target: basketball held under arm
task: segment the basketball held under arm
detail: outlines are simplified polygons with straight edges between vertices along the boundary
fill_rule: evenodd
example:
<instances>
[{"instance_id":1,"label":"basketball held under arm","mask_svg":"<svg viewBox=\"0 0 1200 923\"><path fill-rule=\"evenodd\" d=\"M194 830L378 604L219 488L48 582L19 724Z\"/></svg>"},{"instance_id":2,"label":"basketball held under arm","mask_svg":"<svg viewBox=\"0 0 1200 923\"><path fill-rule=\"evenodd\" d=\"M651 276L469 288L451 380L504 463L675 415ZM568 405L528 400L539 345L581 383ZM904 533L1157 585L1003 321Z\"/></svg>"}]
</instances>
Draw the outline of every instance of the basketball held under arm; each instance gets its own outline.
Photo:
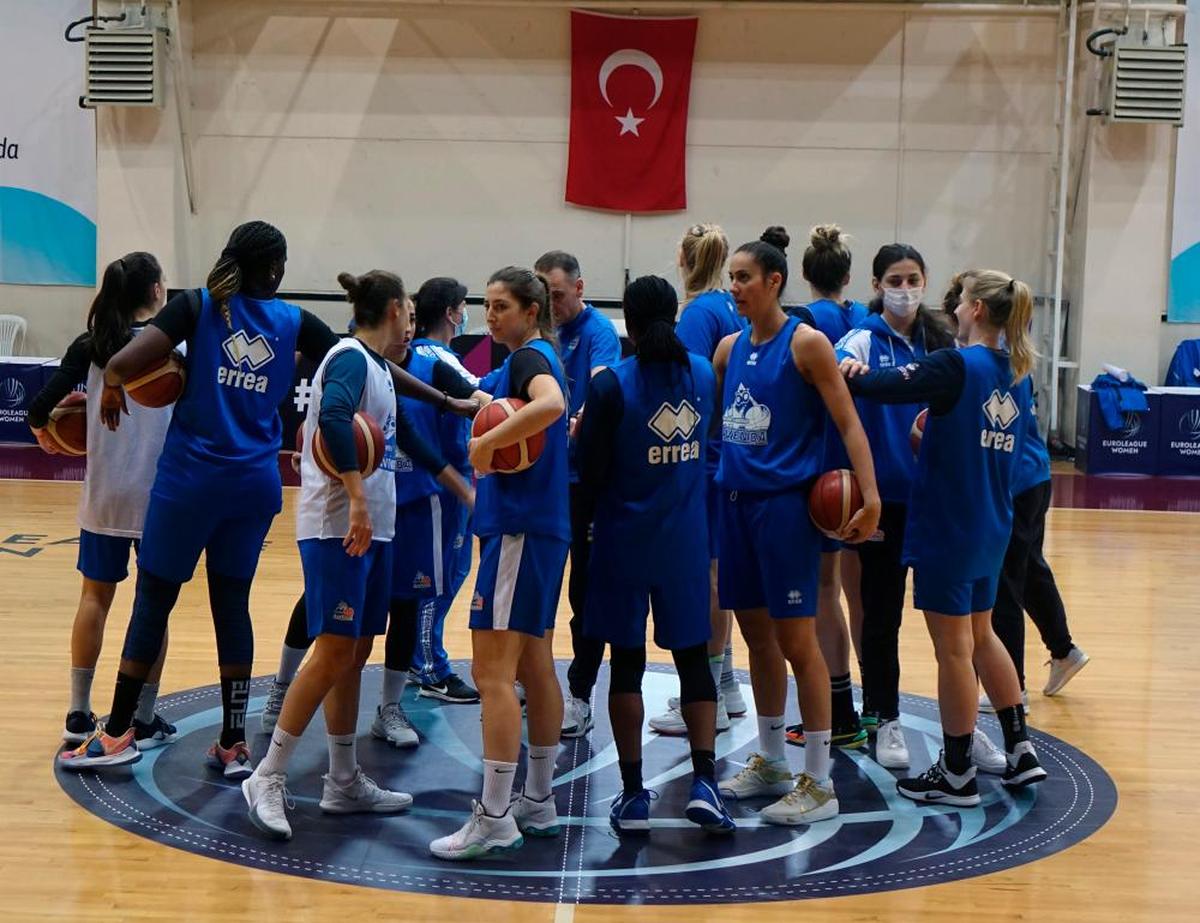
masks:
<instances>
[{"instance_id":1,"label":"basketball held under arm","mask_svg":"<svg viewBox=\"0 0 1200 923\"><path fill-rule=\"evenodd\" d=\"M176 345L167 333L152 324L146 327L140 335L133 338L107 362L104 370L99 412L101 420L110 431L116 431L119 426L121 413L128 414L125 393L122 386L129 378L153 364L166 359Z\"/></svg>"},{"instance_id":2,"label":"basketball held under arm","mask_svg":"<svg viewBox=\"0 0 1200 923\"><path fill-rule=\"evenodd\" d=\"M530 399L523 407L483 435L470 440L469 451L471 464L478 474L487 474L495 470L491 464L494 451L498 448L514 444L546 429L566 412L566 400L556 379L551 374L539 374L529 380L526 388Z\"/></svg>"}]
</instances>

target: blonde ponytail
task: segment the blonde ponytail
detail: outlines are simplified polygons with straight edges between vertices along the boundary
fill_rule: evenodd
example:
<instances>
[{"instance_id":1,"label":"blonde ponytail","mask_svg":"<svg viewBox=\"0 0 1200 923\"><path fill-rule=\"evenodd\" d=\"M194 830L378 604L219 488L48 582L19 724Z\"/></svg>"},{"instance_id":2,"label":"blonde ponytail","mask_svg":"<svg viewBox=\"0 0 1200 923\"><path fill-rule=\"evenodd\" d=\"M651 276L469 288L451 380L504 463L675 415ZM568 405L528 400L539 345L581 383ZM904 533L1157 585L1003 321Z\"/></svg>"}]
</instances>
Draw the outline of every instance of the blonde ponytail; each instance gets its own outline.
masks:
<instances>
[{"instance_id":1,"label":"blonde ponytail","mask_svg":"<svg viewBox=\"0 0 1200 923\"><path fill-rule=\"evenodd\" d=\"M720 289L723 281L722 274L729 250L728 239L719 225L702 223L690 227L685 233L680 244L683 266L685 299L689 301L706 291Z\"/></svg>"},{"instance_id":2,"label":"blonde ponytail","mask_svg":"<svg viewBox=\"0 0 1200 923\"><path fill-rule=\"evenodd\" d=\"M1015 384L1031 373L1036 354L1030 333L1033 303L1031 291L1027 284L1003 272L992 270L964 272L961 276L966 296L970 299L982 302L987 309L989 325L1003 330L1007 341Z\"/></svg>"}]
</instances>

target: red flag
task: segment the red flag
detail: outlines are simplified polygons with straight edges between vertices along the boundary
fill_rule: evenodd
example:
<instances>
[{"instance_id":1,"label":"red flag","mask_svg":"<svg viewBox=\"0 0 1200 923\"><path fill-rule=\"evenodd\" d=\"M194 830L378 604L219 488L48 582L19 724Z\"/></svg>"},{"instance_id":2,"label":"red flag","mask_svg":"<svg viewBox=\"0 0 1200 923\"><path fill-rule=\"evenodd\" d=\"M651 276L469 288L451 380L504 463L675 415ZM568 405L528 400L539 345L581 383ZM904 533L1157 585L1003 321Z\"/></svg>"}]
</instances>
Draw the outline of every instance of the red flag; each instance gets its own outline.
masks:
<instances>
[{"instance_id":1,"label":"red flag","mask_svg":"<svg viewBox=\"0 0 1200 923\"><path fill-rule=\"evenodd\" d=\"M697 18L629 18L572 11L572 57L571 112L566 201L579 205L631 212L678 211L686 207L685 148L690 82L697 23Z\"/></svg>"}]
</instances>

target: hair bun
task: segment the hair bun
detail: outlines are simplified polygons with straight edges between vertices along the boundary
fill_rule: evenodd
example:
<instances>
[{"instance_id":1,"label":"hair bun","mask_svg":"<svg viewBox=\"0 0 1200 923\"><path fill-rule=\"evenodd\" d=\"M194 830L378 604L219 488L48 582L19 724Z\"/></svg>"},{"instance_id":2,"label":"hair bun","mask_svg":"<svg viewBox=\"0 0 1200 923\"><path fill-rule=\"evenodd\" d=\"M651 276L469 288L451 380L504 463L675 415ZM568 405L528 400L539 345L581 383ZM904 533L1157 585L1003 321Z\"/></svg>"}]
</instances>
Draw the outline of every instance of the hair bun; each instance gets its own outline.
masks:
<instances>
[{"instance_id":1,"label":"hair bun","mask_svg":"<svg viewBox=\"0 0 1200 923\"><path fill-rule=\"evenodd\" d=\"M827 224L813 227L811 232L810 243L813 248L818 250L835 249L842 243L843 230L836 224Z\"/></svg>"},{"instance_id":2,"label":"hair bun","mask_svg":"<svg viewBox=\"0 0 1200 923\"><path fill-rule=\"evenodd\" d=\"M790 243L790 237L784 227L780 226L769 226L760 236L760 240L773 246L785 253Z\"/></svg>"},{"instance_id":3,"label":"hair bun","mask_svg":"<svg viewBox=\"0 0 1200 923\"><path fill-rule=\"evenodd\" d=\"M340 285L347 293L348 300L353 301L357 300L361 287L361 283L359 278L353 274L346 272L342 272L337 275L337 280Z\"/></svg>"}]
</instances>

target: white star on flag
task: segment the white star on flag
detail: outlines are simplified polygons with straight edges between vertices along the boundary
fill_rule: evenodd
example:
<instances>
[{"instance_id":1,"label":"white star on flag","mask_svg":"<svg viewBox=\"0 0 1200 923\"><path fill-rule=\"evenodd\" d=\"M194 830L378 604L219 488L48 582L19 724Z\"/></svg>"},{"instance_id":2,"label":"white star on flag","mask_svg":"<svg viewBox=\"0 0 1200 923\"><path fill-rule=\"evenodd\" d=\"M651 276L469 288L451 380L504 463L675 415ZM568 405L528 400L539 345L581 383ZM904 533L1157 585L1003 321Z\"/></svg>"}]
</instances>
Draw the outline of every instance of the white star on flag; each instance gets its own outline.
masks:
<instances>
[{"instance_id":1,"label":"white star on flag","mask_svg":"<svg viewBox=\"0 0 1200 923\"><path fill-rule=\"evenodd\" d=\"M646 119L635 117L630 107L625 116L618 116L614 117L621 126L620 136L630 133L636 136L641 137L637 127Z\"/></svg>"}]
</instances>

